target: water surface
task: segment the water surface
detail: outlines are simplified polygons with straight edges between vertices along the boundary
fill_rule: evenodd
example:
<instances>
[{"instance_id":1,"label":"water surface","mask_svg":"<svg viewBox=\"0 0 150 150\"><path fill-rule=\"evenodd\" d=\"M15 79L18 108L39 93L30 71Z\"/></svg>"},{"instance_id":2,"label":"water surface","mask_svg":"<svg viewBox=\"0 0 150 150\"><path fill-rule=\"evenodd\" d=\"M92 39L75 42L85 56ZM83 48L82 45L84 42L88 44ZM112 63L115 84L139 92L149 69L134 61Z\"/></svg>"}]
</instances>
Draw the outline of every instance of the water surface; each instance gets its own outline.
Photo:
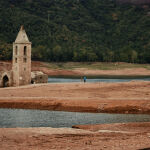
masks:
<instances>
[{"instance_id":1,"label":"water surface","mask_svg":"<svg viewBox=\"0 0 150 150\"><path fill-rule=\"evenodd\" d=\"M150 78L149 77L145 78L147 77L143 78L145 77L141 78L121 78L123 79L119 78L118 79L116 78L111 78L113 79L109 78L87 78L87 82L128 82L133 80L142 81L150 81ZM81 82L81 79L77 78L59 78L59 77L57 78L49 77L48 80L49 83L59 83L74 82Z\"/></svg>"},{"instance_id":2,"label":"water surface","mask_svg":"<svg viewBox=\"0 0 150 150\"><path fill-rule=\"evenodd\" d=\"M0 109L0 127L10 127L8 128L15 127L53 127L57 128L60 127L71 127L72 125L83 124L97 124L112 123L131 122L149 122L150 120L150 115L132 114L116 114L88 113L69 112L57 111L36 110L20 109Z\"/></svg>"}]
</instances>

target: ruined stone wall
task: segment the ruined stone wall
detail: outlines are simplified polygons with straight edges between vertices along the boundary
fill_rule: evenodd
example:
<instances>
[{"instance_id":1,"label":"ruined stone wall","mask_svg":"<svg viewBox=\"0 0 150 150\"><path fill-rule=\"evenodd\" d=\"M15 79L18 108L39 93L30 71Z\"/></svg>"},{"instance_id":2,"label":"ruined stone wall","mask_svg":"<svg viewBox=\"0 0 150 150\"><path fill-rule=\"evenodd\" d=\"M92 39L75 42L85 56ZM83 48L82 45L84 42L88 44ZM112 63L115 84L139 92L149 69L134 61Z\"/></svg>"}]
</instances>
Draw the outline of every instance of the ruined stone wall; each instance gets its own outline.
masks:
<instances>
[{"instance_id":1,"label":"ruined stone wall","mask_svg":"<svg viewBox=\"0 0 150 150\"><path fill-rule=\"evenodd\" d=\"M43 73L44 72L34 71L36 72L32 72L31 75L31 82L34 83L47 83L48 81L48 75Z\"/></svg>"},{"instance_id":2,"label":"ruined stone wall","mask_svg":"<svg viewBox=\"0 0 150 150\"><path fill-rule=\"evenodd\" d=\"M8 79L7 87L12 86L13 83L12 70L10 71L0 71L0 87L4 87L3 83L4 77L7 77Z\"/></svg>"}]
</instances>

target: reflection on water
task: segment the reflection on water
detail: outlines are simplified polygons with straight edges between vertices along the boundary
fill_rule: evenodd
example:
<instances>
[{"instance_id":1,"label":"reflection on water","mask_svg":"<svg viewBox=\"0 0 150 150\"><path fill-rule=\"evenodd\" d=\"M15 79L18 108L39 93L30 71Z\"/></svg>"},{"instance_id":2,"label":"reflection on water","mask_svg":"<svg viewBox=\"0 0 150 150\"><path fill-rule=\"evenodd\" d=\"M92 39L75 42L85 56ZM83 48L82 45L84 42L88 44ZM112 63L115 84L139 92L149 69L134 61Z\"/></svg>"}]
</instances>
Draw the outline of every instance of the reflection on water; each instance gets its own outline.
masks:
<instances>
[{"instance_id":1,"label":"reflection on water","mask_svg":"<svg viewBox=\"0 0 150 150\"><path fill-rule=\"evenodd\" d=\"M89 79L87 77L87 82L128 82L133 80L137 80L150 81L150 78L138 78L126 79L128 78L124 79L109 79L105 78L107 79L103 78ZM58 83L73 82L81 82L81 79L67 78L50 78L49 76L48 81L50 83Z\"/></svg>"},{"instance_id":2,"label":"reflection on water","mask_svg":"<svg viewBox=\"0 0 150 150\"><path fill-rule=\"evenodd\" d=\"M35 110L13 109L0 109L0 127L71 127L72 125L83 124L96 124L111 123L130 122L149 122L150 120L150 115L126 114L116 114L88 113L65 112L55 111Z\"/></svg>"}]
</instances>

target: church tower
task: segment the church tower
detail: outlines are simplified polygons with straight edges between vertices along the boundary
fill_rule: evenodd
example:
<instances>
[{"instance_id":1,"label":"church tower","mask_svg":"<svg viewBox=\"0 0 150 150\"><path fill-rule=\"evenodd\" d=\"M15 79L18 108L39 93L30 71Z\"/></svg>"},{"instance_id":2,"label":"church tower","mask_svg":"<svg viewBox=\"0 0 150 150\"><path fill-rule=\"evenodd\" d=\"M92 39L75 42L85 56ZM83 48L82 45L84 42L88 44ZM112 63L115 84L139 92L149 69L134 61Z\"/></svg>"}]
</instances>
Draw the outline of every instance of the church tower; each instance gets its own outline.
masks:
<instances>
[{"instance_id":1,"label":"church tower","mask_svg":"<svg viewBox=\"0 0 150 150\"><path fill-rule=\"evenodd\" d=\"M17 86L30 84L31 82L31 43L28 38L23 26L21 26L21 28L14 43L13 44L13 60L12 58L13 64L12 68L13 74L13 86Z\"/></svg>"}]
</instances>

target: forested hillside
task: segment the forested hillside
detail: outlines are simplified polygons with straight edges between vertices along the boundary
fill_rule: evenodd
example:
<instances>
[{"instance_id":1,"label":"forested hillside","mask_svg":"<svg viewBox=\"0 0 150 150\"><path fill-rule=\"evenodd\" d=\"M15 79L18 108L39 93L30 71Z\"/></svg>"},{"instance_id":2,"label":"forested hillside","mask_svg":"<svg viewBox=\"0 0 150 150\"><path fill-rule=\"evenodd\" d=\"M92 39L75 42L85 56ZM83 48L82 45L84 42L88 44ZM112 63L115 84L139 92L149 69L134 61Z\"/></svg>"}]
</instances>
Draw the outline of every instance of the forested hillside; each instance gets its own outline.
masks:
<instances>
[{"instance_id":1,"label":"forested hillside","mask_svg":"<svg viewBox=\"0 0 150 150\"><path fill-rule=\"evenodd\" d=\"M17 35L19 29L22 24L25 28L33 47L32 52L32 57L34 60L49 61L100 61L109 62L120 61L127 62L146 63L150 63L150 5L136 5L126 4L120 5L114 0L0 0L0 60L11 59L12 45Z\"/></svg>"},{"instance_id":2,"label":"forested hillside","mask_svg":"<svg viewBox=\"0 0 150 150\"><path fill-rule=\"evenodd\" d=\"M116 0L117 3L122 4L126 3L131 4L141 5L150 4L150 0Z\"/></svg>"}]
</instances>

